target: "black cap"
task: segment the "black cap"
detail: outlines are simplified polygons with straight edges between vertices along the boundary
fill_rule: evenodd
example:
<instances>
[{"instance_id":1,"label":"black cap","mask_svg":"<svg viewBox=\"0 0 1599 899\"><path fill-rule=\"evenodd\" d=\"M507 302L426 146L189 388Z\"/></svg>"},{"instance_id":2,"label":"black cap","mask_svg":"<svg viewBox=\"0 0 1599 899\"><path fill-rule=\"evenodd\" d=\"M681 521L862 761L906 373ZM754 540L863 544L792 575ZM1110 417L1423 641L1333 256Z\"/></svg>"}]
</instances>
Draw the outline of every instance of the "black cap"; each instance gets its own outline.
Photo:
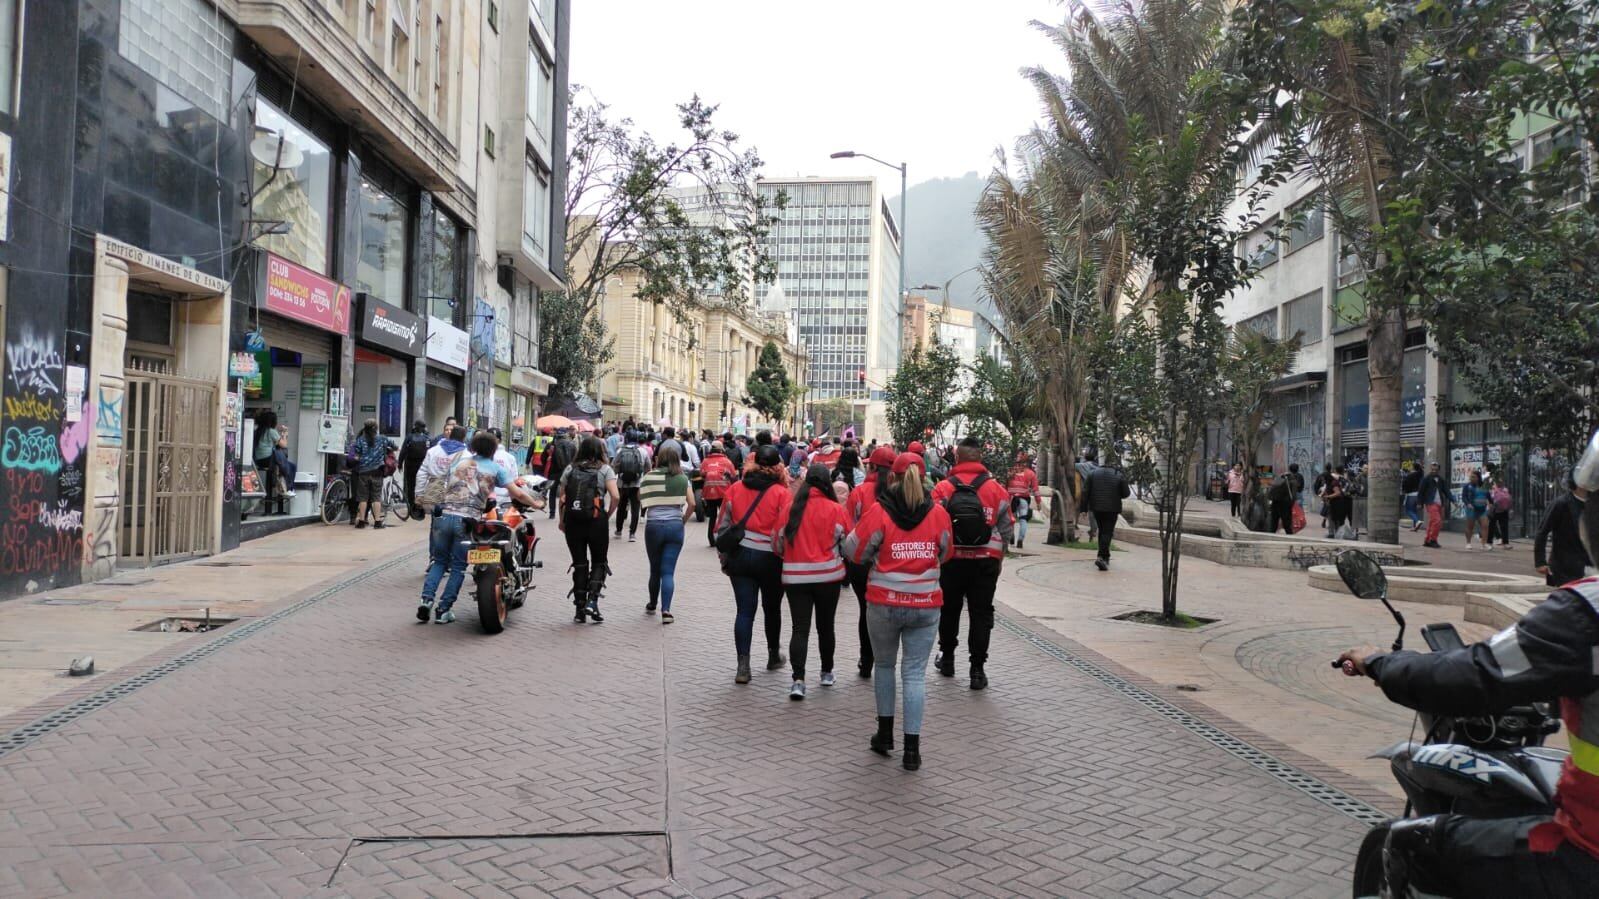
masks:
<instances>
[{"instance_id":1,"label":"black cap","mask_svg":"<svg viewBox=\"0 0 1599 899\"><path fill-rule=\"evenodd\" d=\"M962 448L981 450L983 446L982 442L974 436L967 436L960 441L958 445Z\"/></svg>"},{"instance_id":2,"label":"black cap","mask_svg":"<svg viewBox=\"0 0 1599 899\"><path fill-rule=\"evenodd\" d=\"M766 467L781 465L781 457L777 449L769 444L760 444L755 452L755 462L757 466Z\"/></svg>"}]
</instances>

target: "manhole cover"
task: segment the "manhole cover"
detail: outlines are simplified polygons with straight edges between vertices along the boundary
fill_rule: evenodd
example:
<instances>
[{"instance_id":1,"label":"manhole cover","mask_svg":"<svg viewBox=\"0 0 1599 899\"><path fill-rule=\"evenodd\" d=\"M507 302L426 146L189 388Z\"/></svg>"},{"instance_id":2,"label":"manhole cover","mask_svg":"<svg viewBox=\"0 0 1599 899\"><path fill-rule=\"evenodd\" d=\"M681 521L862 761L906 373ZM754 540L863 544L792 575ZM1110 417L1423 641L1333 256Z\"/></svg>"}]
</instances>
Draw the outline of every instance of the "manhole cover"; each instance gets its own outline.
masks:
<instances>
[{"instance_id":1,"label":"manhole cover","mask_svg":"<svg viewBox=\"0 0 1599 899\"><path fill-rule=\"evenodd\" d=\"M590 894L617 890L632 893L649 884L665 887L671 876L666 838L661 832L620 835L554 835L483 838L461 837L356 839L345 857L329 876L328 886L347 891L363 883L391 884L396 872L421 870L449 880L449 887L471 891L469 882L501 888L530 887L542 893L572 892Z\"/></svg>"},{"instance_id":2,"label":"manhole cover","mask_svg":"<svg viewBox=\"0 0 1599 899\"><path fill-rule=\"evenodd\" d=\"M159 619L133 629L139 632L202 633L218 630L238 620L236 616L210 615L201 615L195 616L176 616Z\"/></svg>"},{"instance_id":3,"label":"manhole cover","mask_svg":"<svg viewBox=\"0 0 1599 899\"><path fill-rule=\"evenodd\" d=\"M240 561L208 561L196 563L197 567L250 567L252 563Z\"/></svg>"},{"instance_id":4,"label":"manhole cover","mask_svg":"<svg viewBox=\"0 0 1599 899\"><path fill-rule=\"evenodd\" d=\"M140 578L124 578L104 580L93 582L93 585L101 587L106 586L128 587L145 585L154 582L153 578L146 577Z\"/></svg>"}]
</instances>

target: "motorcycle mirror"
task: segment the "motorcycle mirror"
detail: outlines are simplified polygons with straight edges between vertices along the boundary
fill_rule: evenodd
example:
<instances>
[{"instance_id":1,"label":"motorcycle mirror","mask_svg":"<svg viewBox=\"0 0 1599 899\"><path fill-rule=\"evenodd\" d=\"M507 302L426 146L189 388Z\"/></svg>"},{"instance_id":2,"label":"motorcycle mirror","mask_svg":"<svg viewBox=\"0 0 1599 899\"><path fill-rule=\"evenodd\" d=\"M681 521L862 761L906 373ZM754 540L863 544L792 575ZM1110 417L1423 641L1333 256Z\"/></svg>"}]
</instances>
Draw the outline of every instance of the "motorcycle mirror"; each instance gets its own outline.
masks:
<instances>
[{"instance_id":1,"label":"motorcycle mirror","mask_svg":"<svg viewBox=\"0 0 1599 899\"><path fill-rule=\"evenodd\" d=\"M1402 649L1406 623L1404 617L1387 599L1387 578L1380 565L1370 554L1357 550L1346 550L1337 555L1336 566L1341 578L1353 594L1359 598L1379 600L1390 613L1400 629L1391 647L1395 651Z\"/></svg>"},{"instance_id":2,"label":"motorcycle mirror","mask_svg":"<svg viewBox=\"0 0 1599 899\"><path fill-rule=\"evenodd\" d=\"M1358 550L1345 550L1336 557L1336 567L1340 576L1353 595L1362 599L1382 599L1386 597L1387 587L1387 578L1376 560L1366 553Z\"/></svg>"}]
</instances>

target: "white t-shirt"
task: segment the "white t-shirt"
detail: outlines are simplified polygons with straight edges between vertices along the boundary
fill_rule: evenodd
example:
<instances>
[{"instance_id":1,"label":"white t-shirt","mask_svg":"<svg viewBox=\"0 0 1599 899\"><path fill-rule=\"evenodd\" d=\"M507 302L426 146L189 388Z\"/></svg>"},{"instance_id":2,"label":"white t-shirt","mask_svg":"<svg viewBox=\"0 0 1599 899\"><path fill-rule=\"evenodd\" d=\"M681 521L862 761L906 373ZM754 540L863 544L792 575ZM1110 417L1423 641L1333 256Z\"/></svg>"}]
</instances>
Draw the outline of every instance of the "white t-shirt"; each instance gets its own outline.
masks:
<instances>
[{"instance_id":1,"label":"white t-shirt","mask_svg":"<svg viewBox=\"0 0 1599 899\"><path fill-rule=\"evenodd\" d=\"M502 446L496 449L493 460L502 469L509 474L513 480L520 475L520 467L514 455ZM496 487L494 492L496 503L508 503L511 498L508 490L504 487Z\"/></svg>"}]
</instances>

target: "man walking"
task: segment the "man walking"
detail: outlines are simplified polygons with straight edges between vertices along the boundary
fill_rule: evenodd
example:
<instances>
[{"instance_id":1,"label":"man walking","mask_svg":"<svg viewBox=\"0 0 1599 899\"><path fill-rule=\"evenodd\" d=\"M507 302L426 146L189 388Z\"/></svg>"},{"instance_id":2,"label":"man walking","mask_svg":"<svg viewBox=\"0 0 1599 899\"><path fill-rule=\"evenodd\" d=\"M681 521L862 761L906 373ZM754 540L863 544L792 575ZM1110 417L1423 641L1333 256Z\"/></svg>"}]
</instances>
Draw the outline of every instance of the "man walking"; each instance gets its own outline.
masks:
<instances>
[{"instance_id":1,"label":"man walking","mask_svg":"<svg viewBox=\"0 0 1599 899\"><path fill-rule=\"evenodd\" d=\"M1130 496L1130 488L1122 471L1107 458L1106 464L1098 466L1089 474L1084 490L1091 515L1097 529L1098 545L1098 554L1095 565L1101 571L1108 570L1110 562L1110 548L1116 525L1121 512L1122 501Z\"/></svg>"},{"instance_id":2,"label":"man walking","mask_svg":"<svg viewBox=\"0 0 1599 899\"><path fill-rule=\"evenodd\" d=\"M1538 572L1545 575L1547 584L1552 587L1559 587L1584 577L1586 565L1592 564L1581 541L1579 524L1584 514L1589 491L1575 485L1568 474L1569 492L1550 505L1535 538L1534 559Z\"/></svg>"},{"instance_id":3,"label":"man walking","mask_svg":"<svg viewBox=\"0 0 1599 899\"><path fill-rule=\"evenodd\" d=\"M1092 539L1097 532L1097 527L1092 513L1088 511L1088 505L1086 501L1086 489L1088 478L1097 467L1097 451L1092 445L1082 451L1081 458L1075 463L1076 481L1076 494L1079 500L1077 511L1079 516L1088 512L1089 522L1089 535Z\"/></svg>"},{"instance_id":4,"label":"man walking","mask_svg":"<svg viewBox=\"0 0 1599 899\"><path fill-rule=\"evenodd\" d=\"M721 505L726 491L738 478L739 474L732 463L724 453L724 446L719 440L710 445L709 451L702 464L703 483L702 496L705 512L705 518L708 523L707 534L708 544L714 546L715 527Z\"/></svg>"},{"instance_id":5,"label":"man walking","mask_svg":"<svg viewBox=\"0 0 1599 899\"><path fill-rule=\"evenodd\" d=\"M612 461L617 477L619 500L615 515L614 536L620 538L624 520L631 511L631 523L629 527L629 542L635 542L638 523L641 512L640 488L641 480L648 467L644 454L638 445L638 433L629 431Z\"/></svg>"},{"instance_id":6,"label":"man walking","mask_svg":"<svg viewBox=\"0 0 1599 899\"><path fill-rule=\"evenodd\" d=\"M546 452L546 464L545 477L557 481L576 456L576 446L569 435L566 428L558 429L553 440ZM549 505L549 518L554 520L556 513L556 503Z\"/></svg>"},{"instance_id":7,"label":"man walking","mask_svg":"<svg viewBox=\"0 0 1599 899\"><path fill-rule=\"evenodd\" d=\"M440 433L429 442L428 447L430 449L442 441L449 438L458 423L457 419L453 416L448 416Z\"/></svg>"},{"instance_id":8,"label":"man walking","mask_svg":"<svg viewBox=\"0 0 1599 899\"><path fill-rule=\"evenodd\" d=\"M1443 523L1445 505L1453 500L1447 484L1440 475L1439 464L1434 462L1429 465L1428 472L1419 485L1419 501L1426 511L1427 527L1423 547L1440 548L1438 541Z\"/></svg>"},{"instance_id":9,"label":"man walking","mask_svg":"<svg viewBox=\"0 0 1599 899\"><path fill-rule=\"evenodd\" d=\"M933 500L943 505L951 518L954 545L953 556L941 567L940 584L943 595L939 633L940 650L934 662L941 676L952 678L963 604L969 617L970 690L983 690L988 685L985 668L994 618L994 596L1005 550L1012 537L1014 520L1010 508L1010 496L1005 486L992 477L982 462L982 442L972 436L962 440L956 452L956 463L932 491Z\"/></svg>"}]
</instances>

